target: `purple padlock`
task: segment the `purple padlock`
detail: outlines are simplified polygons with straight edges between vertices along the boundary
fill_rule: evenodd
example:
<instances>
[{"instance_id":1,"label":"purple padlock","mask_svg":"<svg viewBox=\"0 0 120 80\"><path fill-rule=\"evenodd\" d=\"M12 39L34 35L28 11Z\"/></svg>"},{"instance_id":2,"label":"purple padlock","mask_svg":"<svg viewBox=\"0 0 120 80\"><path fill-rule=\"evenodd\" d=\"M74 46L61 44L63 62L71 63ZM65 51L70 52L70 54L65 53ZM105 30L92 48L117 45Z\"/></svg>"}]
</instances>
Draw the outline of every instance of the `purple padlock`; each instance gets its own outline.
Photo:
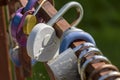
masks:
<instances>
[{"instance_id":1,"label":"purple padlock","mask_svg":"<svg viewBox=\"0 0 120 80\"><path fill-rule=\"evenodd\" d=\"M23 14L25 15L20 14L20 13L23 9L24 8L20 8L16 13L13 19L12 18L11 29L11 33L13 38L17 41L20 46L26 46L26 38L27 36L23 33L22 29L26 16L32 12L33 11L28 11Z\"/></svg>"},{"instance_id":2,"label":"purple padlock","mask_svg":"<svg viewBox=\"0 0 120 80\"><path fill-rule=\"evenodd\" d=\"M17 43L18 41L19 46L26 46L27 35L24 34L22 30L24 23L25 19L28 14L32 14L34 11L32 9L39 0L28 0L28 2L25 7L23 7L17 10L14 17L13 18L11 24L11 33L13 38ZM47 0L53 5L54 5L54 0ZM42 18L37 21L44 22L43 19L43 18Z\"/></svg>"},{"instance_id":3,"label":"purple padlock","mask_svg":"<svg viewBox=\"0 0 120 80\"><path fill-rule=\"evenodd\" d=\"M25 19L28 14L32 14L33 11L32 10L33 7L38 0L29 0L26 6L26 7L23 8L23 7L17 10L14 17L13 18L11 24L11 31L12 37L13 37L15 41L17 41L20 46L26 46L26 42L27 36L23 33L22 29Z\"/></svg>"}]
</instances>

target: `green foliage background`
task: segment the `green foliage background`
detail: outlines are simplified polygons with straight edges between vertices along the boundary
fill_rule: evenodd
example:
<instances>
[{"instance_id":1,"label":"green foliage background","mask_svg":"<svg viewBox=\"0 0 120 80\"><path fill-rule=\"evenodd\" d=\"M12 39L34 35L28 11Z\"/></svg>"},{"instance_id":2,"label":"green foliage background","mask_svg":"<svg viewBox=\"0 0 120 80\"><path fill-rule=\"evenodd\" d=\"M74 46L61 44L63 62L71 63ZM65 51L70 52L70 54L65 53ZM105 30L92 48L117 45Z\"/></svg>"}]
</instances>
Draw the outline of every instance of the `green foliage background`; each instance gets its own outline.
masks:
<instances>
[{"instance_id":1,"label":"green foliage background","mask_svg":"<svg viewBox=\"0 0 120 80\"><path fill-rule=\"evenodd\" d=\"M79 26L76 26L91 34L94 38L96 42L97 46L110 61L120 69L120 61L119 63L120 57L119 59L120 53L119 55L120 51L120 1L118 0L74 0L81 3L84 9L84 16L82 22L80 22ZM27 80L49 80L49 78L46 71L45 70L44 66L40 63L37 63L37 64L33 66L33 78L31 78ZM75 19L76 15L75 13L76 13L74 9L70 9L64 16L64 18L71 22ZM55 6L58 11L63 5L72 0L55 0Z\"/></svg>"}]
</instances>

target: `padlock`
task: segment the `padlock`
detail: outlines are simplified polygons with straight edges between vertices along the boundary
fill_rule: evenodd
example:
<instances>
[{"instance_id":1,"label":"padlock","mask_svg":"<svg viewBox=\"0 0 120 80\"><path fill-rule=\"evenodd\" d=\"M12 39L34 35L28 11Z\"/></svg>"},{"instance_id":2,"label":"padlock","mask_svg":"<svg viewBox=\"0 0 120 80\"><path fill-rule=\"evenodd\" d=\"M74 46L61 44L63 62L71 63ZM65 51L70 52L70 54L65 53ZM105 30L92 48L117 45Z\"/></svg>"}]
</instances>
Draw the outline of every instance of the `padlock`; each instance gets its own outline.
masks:
<instances>
[{"instance_id":1,"label":"padlock","mask_svg":"<svg viewBox=\"0 0 120 80\"><path fill-rule=\"evenodd\" d=\"M59 49L60 44L60 40L57 37L55 33L55 31L52 31L55 29L52 29L52 27L63 15L67 10L73 7L76 7L77 10L82 12L79 13L81 13L76 21L77 22L72 25L75 26L77 25L79 21L81 21L83 14L83 10L81 6L78 2L70 2L68 3L61 8L55 16L53 16L53 17L50 21L49 20L47 24L41 23L37 24L33 29L28 37L27 44L27 48L28 54L30 57L39 61L46 62L44 61L49 61L51 59L56 55L57 55L56 53ZM52 37L54 41L51 41ZM46 45L44 46L43 44L45 43ZM52 36L48 36L48 34L50 35ZM53 34L54 32L54 36ZM44 33L44 37L43 35Z\"/></svg>"},{"instance_id":2,"label":"padlock","mask_svg":"<svg viewBox=\"0 0 120 80\"><path fill-rule=\"evenodd\" d=\"M14 17L13 18L11 24L11 31L13 38L19 43L23 43L19 45L22 45L20 46L25 45L26 41L26 35L24 34L22 34L21 30L22 27L26 16L34 11L29 11L33 8L34 4L38 1L36 0L29 0L27 4L23 9L23 7L17 10ZM18 33L20 33L21 31L21 34L18 35ZM17 39L20 38L20 40ZM23 13L24 11L24 15ZM22 36L22 37L21 38L21 36Z\"/></svg>"},{"instance_id":3,"label":"padlock","mask_svg":"<svg viewBox=\"0 0 120 80\"><path fill-rule=\"evenodd\" d=\"M106 65L99 66L97 69L93 70L89 76L89 77L86 78L89 80L93 80L94 76L102 71L106 70L107 69L112 71L116 71L119 72L119 71L117 67L111 64L104 64ZM115 78L114 80L116 80ZM120 73L119 73L119 74L120 74Z\"/></svg>"},{"instance_id":4,"label":"padlock","mask_svg":"<svg viewBox=\"0 0 120 80\"><path fill-rule=\"evenodd\" d=\"M35 17L43 4L46 0L42 0L40 4L37 8L33 14L30 14L26 16L25 21L23 28L23 32L28 35L29 35L32 29L35 25L37 22L36 17ZM53 6L54 6L54 0L48 0ZM24 9L25 11L29 9L27 9L29 7L25 7L26 9ZM41 20L40 22L42 22ZM30 4L29 3L29 5L30 5ZM32 19L32 20L31 21L31 19Z\"/></svg>"},{"instance_id":5,"label":"padlock","mask_svg":"<svg viewBox=\"0 0 120 80\"><path fill-rule=\"evenodd\" d=\"M78 66L80 67L80 72L81 80L86 80L85 77L86 79L85 74L85 70L87 67L89 63L99 62L103 62L102 61L106 63L106 64L110 64L111 62L105 57L100 55L96 55L92 57L84 62L81 66L82 67ZM102 80L104 80L103 78Z\"/></svg>"},{"instance_id":6,"label":"padlock","mask_svg":"<svg viewBox=\"0 0 120 80\"><path fill-rule=\"evenodd\" d=\"M29 35L29 34L33 28L36 24L37 22L36 15L40 9L43 4L46 0L43 0L39 6L38 7L33 14L30 14L26 16L24 25L23 26L23 32L28 35Z\"/></svg>"},{"instance_id":7,"label":"padlock","mask_svg":"<svg viewBox=\"0 0 120 80\"><path fill-rule=\"evenodd\" d=\"M8 27L8 33L9 33L9 44L10 46L9 46L9 55L10 55L10 58L12 62L17 66L20 66L21 65L20 60L18 55L19 55L19 46L17 45L18 44L13 42L13 39L11 34L11 30L10 27ZM11 24L11 23L10 23ZM10 26L10 25L9 26Z\"/></svg>"},{"instance_id":8,"label":"padlock","mask_svg":"<svg viewBox=\"0 0 120 80\"><path fill-rule=\"evenodd\" d=\"M70 24L72 25L70 26L75 27L79 24L83 17L84 11L82 5L80 3L73 1L71 2L70 2L64 5L56 14L57 15L52 16L54 17L46 24L53 26L55 22L56 22L67 12L70 8L75 7L78 13L79 14L77 19Z\"/></svg>"},{"instance_id":9,"label":"padlock","mask_svg":"<svg viewBox=\"0 0 120 80\"><path fill-rule=\"evenodd\" d=\"M85 40L87 42L93 43L95 46L96 44L92 36L88 33L83 31L83 30L75 28L76 27L71 27L73 28L70 28L63 33L65 34L63 34L61 43L60 48L60 53L61 53L68 48L71 43L76 40Z\"/></svg>"},{"instance_id":10,"label":"padlock","mask_svg":"<svg viewBox=\"0 0 120 80\"><path fill-rule=\"evenodd\" d=\"M26 16L25 21L23 27L23 31L26 35L30 35L29 34L34 26L36 25L37 21L36 17L29 14L29 15Z\"/></svg>"},{"instance_id":11,"label":"padlock","mask_svg":"<svg viewBox=\"0 0 120 80\"><path fill-rule=\"evenodd\" d=\"M16 66L20 66L21 65L20 60L18 54L19 56L19 46L17 46L12 49L11 47L10 52L10 57L12 61Z\"/></svg>"},{"instance_id":12,"label":"padlock","mask_svg":"<svg viewBox=\"0 0 120 80\"><path fill-rule=\"evenodd\" d=\"M28 38L27 43L27 50L28 54L32 59L36 59L36 60L44 62L49 60L53 58L53 55L54 57L56 52L57 54L59 46L59 42L60 42L55 33L55 30L50 26L44 24L44 23L40 23L36 25L33 29Z\"/></svg>"},{"instance_id":13,"label":"padlock","mask_svg":"<svg viewBox=\"0 0 120 80\"><path fill-rule=\"evenodd\" d=\"M74 51L70 48L67 49L61 54L57 57L56 58L49 61L47 62L49 63L47 63L54 75L56 79L57 80L80 80L80 77L78 73L77 66L77 58Z\"/></svg>"},{"instance_id":14,"label":"padlock","mask_svg":"<svg viewBox=\"0 0 120 80\"><path fill-rule=\"evenodd\" d=\"M116 71L112 71L108 73L103 76L102 76L97 80L106 80L111 77L113 76L116 77L112 80L120 80L120 73Z\"/></svg>"},{"instance_id":15,"label":"padlock","mask_svg":"<svg viewBox=\"0 0 120 80\"><path fill-rule=\"evenodd\" d=\"M80 55L78 57L77 64L78 62L77 67L78 65L78 71L81 78L81 80L86 80L85 72L87 67L90 63L101 62L103 61L104 62L107 64L111 63L110 62L107 58L103 56L102 52L97 48L96 47L93 43L88 42L84 42L86 43L83 43L77 47L73 48L73 50L78 51L79 50L80 51ZM90 56L89 59L85 59L83 58L87 57ZM94 55L96 56L92 56L91 55L95 54Z\"/></svg>"},{"instance_id":16,"label":"padlock","mask_svg":"<svg viewBox=\"0 0 120 80\"><path fill-rule=\"evenodd\" d=\"M94 54L98 55L102 55L102 52L98 49L94 47L96 46L91 46L93 47L89 46L89 48L87 48L83 50L81 50L81 52L79 56L78 63L78 71L81 76L83 73L83 71L81 69L81 65L82 63L81 62L83 58L89 55ZM84 80L82 75L81 78L83 80ZM85 45L84 47L86 47Z\"/></svg>"},{"instance_id":17,"label":"padlock","mask_svg":"<svg viewBox=\"0 0 120 80\"><path fill-rule=\"evenodd\" d=\"M21 64L19 57L19 46L15 46L13 49L11 46L9 53L10 51L10 58L14 65L18 66L18 68ZM32 59L31 62L32 66L33 65L37 62L35 59Z\"/></svg>"},{"instance_id":18,"label":"padlock","mask_svg":"<svg viewBox=\"0 0 120 80\"><path fill-rule=\"evenodd\" d=\"M26 18L25 17L28 13L29 15L29 10L31 10L33 6L36 2L38 0L29 0L27 4L23 9L23 7L18 9L15 14L15 15L12 20L11 25L11 32L13 37L16 38L16 34L19 26L22 20ZM24 11L24 14L22 14L22 11ZM26 15L25 16L25 14L26 14Z\"/></svg>"},{"instance_id":19,"label":"padlock","mask_svg":"<svg viewBox=\"0 0 120 80\"><path fill-rule=\"evenodd\" d=\"M8 30L9 32L9 39L10 43L8 44L10 44L9 48L10 46L9 51L10 55L9 53L10 57L10 58L14 65L19 66L17 67L21 66L21 63L19 57L19 47L17 43L15 42L14 41L11 35L11 31L10 26ZM31 62L31 63L33 66L36 62L36 60L32 59Z\"/></svg>"},{"instance_id":20,"label":"padlock","mask_svg":"<svg viewBox=\"0 0 120 80\"><path fill-rule=\"evenodd\" d=\"M15 46L14 48L10 48L10 58L14 65L16 65L18 68L21 64L19 56L19 46ZM34 66L37 61L34 59L32 59L31 62L32 66L33 64Z\"/></svg>"},{"instance_id":21,"label":"padlock","mask_svg":"<svg viewBox=\"0 0 120 80\"><path fill-rule=\"evenodd\" d=\"M84 42L86 43L83 43L78 46L72 49L75 51L79 51L77 50L81 51L90 47L93 47L94 49L95 45L93 44L88 42Z\"/></svg>"},{"instance_id":22,"label":"padlock","mask_svg":"<svg viewBox=\"0 0 120 80\"><path fill-rule=\"evenodd\" d=\"M23 7L17 10L15 14L15 15L12 20L11 28L12 32L11 30L12 34L12 35L15 40L16 41L17 41L20 46L26 46L27 35L25 34L24 34L23 30L23 26L26 26L24 25L25 19L28 19L25 21L29 22L30 20L30 18L34 20L36 23L36 18L30 17L26 18L26 16L29 14L33 14L34 11L32 9L35 4L35 2L36 4L38 0L29 0L27 4L23 9ZM42 4L40 4L37 9L37 11L40 9L41 5ZM45 0L42 1L45 2ZM34 22L33 26L35 24Z\"/></svg>"}]
</instances>

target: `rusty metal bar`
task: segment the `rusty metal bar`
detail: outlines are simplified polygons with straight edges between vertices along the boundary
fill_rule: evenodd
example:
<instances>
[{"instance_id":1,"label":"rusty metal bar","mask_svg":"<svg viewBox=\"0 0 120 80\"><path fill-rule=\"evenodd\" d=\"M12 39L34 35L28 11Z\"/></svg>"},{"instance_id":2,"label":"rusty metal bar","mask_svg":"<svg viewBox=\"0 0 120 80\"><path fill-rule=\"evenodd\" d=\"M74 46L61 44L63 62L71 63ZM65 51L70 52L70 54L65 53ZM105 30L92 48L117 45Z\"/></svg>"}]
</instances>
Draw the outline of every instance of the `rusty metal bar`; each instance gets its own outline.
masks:
<instances>
[{"instance_id":1,"label":"rusty metal bar","mask_svg":"<svg viewBox=\"0 0 120 80\"><path fill-rule=\"evenodd\" d=\"M3 80L12 80L11 71L10 62L8 52L8 46L7 39L6 26L6 22L5 13L4 6L1 6L0 9L0 15L1 13L0 18L0 79Z\"/></svg>"},{"instance_id":2,"label":"rusty metal bar","mask_svg":"<svg viewBox=\"0 0 120 80\"><path fill-rule=\"evenodd\" d=\"M33 76L32 75L32 69L31 60L29 56L28 57L26 47L20 47L19 57L20 59L22 69L23 73L23 74L25 78Z\"/></svg>"},{"instance_id":3,"label":"rusty metal bar","mask_svg":"<svg viewBox=\"0 0 120 80\"><path fill-rule=\"evenodd\" d=\"M19 67L15 66L14 69L15 67L15 80L25 80L25 78L22 71L22 67L21 66Z\"/></svg>"}]
</instances>

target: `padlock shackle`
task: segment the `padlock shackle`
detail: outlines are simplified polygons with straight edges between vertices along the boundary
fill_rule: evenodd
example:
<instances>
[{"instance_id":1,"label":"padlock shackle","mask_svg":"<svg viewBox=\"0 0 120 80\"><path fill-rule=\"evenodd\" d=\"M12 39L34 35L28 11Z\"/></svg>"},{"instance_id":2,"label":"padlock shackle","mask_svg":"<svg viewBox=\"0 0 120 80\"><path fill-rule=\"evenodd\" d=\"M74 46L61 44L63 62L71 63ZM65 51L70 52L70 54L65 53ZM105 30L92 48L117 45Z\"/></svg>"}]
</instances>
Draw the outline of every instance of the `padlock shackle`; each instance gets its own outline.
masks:
<instances>
[{"instance_id":1,"label":"padlock shackle","mask_svg":"<svg viewBox=\"0 0 120 80\"><path fill-rule=\"evenodd\" d=\"M23 13L27 11L32 9L35 4L38 0L28 0L28 2L24 8L23 11Z\"/></svg>"},{"instance_id":2,"label":"padlock shackle","mask_svg":"<svg viewBox=\"0 0 120 80\"><path fill-rule=\"evenodd\" d=\"M23 10L23 13L27 11L32 9L36 2L40 0L28 0L27 4L26 5ZM52 2L50 3L54 5L54 0L49 0L48 1ZM46 1L47 1L47 0L43 0L43 2ZM39 9L41 6L37 9L38 10L39 10ZM35 14L36 14L36 13L35 12ZM38 12L38 11L37 11L37 12Z\"/></svg>"},{"instance_id":3,"label":"padlock shackle","mask_svg":"<svg viewBox=\"0 0 120 80\"><path fill-rule=\"evenodd\" d=\"M33 14L35 16L38 12L44 3L45 2L48 0L42 0L42 1L38 7Z\"/></svg>"},{"instance_id":4,"label":"padlock shackle","mask_svg":"<svg viewBox=\"0 0 120 80\"><path fill-rule=\"evenodd\" d=\"M74 22L70 25L76 27L82 19L83 17L83 12L84 14L83 8L80 3L73 1L71 2L70 2L66 4L57 12L55 16L53 16L53 17L47 24L51 26L53 26L55 22L57 22L69 9L73 7L76 7L76 9L79 14L78 18L74 21L72 21Z\"/></svg>"}]
</instances>

